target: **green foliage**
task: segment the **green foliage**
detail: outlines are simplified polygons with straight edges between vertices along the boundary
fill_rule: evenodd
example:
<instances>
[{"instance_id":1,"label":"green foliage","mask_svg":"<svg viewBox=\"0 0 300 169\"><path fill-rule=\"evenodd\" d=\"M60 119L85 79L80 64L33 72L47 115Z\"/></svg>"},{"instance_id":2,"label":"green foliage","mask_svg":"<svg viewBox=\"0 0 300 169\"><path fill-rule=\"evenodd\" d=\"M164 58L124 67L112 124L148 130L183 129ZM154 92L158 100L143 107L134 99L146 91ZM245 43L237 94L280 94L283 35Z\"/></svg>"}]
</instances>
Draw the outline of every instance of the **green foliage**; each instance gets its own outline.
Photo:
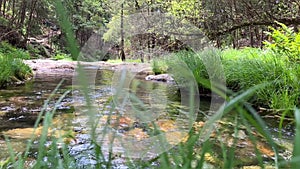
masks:
<instances>
[{"instance_id":1,"label":"green foliage","mask_svg":"<svg viewBox=\"0 0 300 169\"><path fill-rule=\"evenodd\" d=\"M113 16L111 20L107 25L108 29L104 34L103 37L104 41L112 42L116 43L119 42L120 34L120 17L118 16Z\"/></svg>"},{"instance_id":2,"label":"green foliage","mask_svg":"<svg viewBox=\"0 0 300 169\"><path fill-rule=\"evenodd\" d=\"M35 59L43 56L40 55L41 52L39 48L35 47L32 45L27 45L27 50L30 55L32 59Z\"/></svg>"},{"instance_id":3,"label":"green foliage","mask_svg":"<svg viewBox=\"0 0 300 169\"><path fill-rule=\"evenodd\" d=\"M161 74L166 73L168 69L168 65L166 64L167 62L161 59L154 59L152 62L152 71L156 74Z\"/></svg>"},{"instance_id":4,"label":"green foliage","mask_svg":"<svg viewBox=\"0 0 300 169\"><path fill-rule=\"evenodd\" d=\"M55 56L53 56L53 59L58 60L63 60L72 61L73 60L71 56L69 55L71 54L66 54L61 52L57 52Z\"/></svg>"},{"instance_id":5,"label":"green foliage","mask_svg":"<svg viewBox=\"0 0 300 169\"><path fill-rule=\"evenodd\" d=\"M279 58L274 56L273 52L265 50L256 49L248 48L250 49L236 50L228 50L223 52L223 64L228 86L236 86L237 90L242 90L247 89L255 85L263 83L271 83L267 88L256 93L255 103L259 105L268 106L269 108L278 109L280 110L285 109L292 110L295 105L299 105L298 100L299 93L299 89L298 78L300 77L299 68L298 64L291 67L289 63L283 57ZM235 53L236 56L232 56L231 52Z\"/></svg>"},{"instance_id":6,"label":"green foliage","mask_svg":"<svg viewBox=\"0 0 300 169\"><path fill-rule=\"evenodd\" d=\"M300 32L296 33L294 32L292 28L288 27L282 23L277 22L277 24L281 27L277 28L271 27L268 28L272 31L270 32L266 32L266 34L270 36L273 40L272 42L265 41L264 43L267 49L271 49L275 54L276 56L281 57L287 57L287 61L294 62L299 62L300 60Z\"/></svg>"},{"instance_id":7,"label":"green foliage","mask_svg":"<svg viewBox=\"0 0 300 169\"><path fill-rule=\"evenodd\" d=\"M9 22L7 19L1 16L0 17L0 25L2 25L7 26Z\"/></svg>"},{"instance_id":8,"label":"green foliage","mask_svg":"<svg viewBox=\"0 0 300 169\"><path fill-rule=\"evenodd\" d=\"M178 16L192 18L197 19L195 18L199 19L199 17L198 16L202 14L203 10L201 3L197 0L172 0L170 6L170 12L175 15Z\"/></svg>"},{"instance_id":9,"label":"green foliage","mask_svg":"<svg viewBox=\"0 0 300 169\"><path fill-rule=\"evenodd\" d=\"M235 91L243 91L259 84L269 83L270 84L266 89L257 91L254 96L252 102L259 106L266 106L269 108L280 110L293 110L294 106L299 106L300 84L299 86L300 68L299 64L291 64L283 57L277 58L272 51L262 50L254 48L243 48L245 49L238 50L230 49L224 50L220 53L226 79L226 83L227 87ZM210 65L210 67L216 67L221 65L214 65L213 56L219 52L216 52L215 54L204 51L195 54L186 52L180 52L171 56L166 59L156 60L152 63L153 70L156 74L163 73L167 71L170 64L175 57L185 62L193 73L199 84L199 86L206 87L201 84L202 79L213 79L212 75L217 75L218 72L214 72L209 75L205 66L206 65ZM206 57L210 59L211 63L202 64ZM292 111L290 111L289 116L293 116Z\"/></svg>"},{"instance_id":10,"label":"green foliage","mask_svg":"<svg viewBox=\"0 0 300 169\"><path fill-rule=\"evenodd\" d=\"M30 57L29 53L21 49L18 49L5 42L1 42L0 45L0 88L4 87L10 83L14 83L22 81L28 78L32 75L31 69L26 65L22 62L22 59L30 59Z\"/></svg>"},{"instance_id":11,"label":"green foliage","mask_svg":"<svg viewBox=\"0 0 300 169\"><path fill-rule=\"evenodd\" d=\"M11 57L10 55L6 56L5 55L0 53L0 88L1 88L9 84L9 83L13 83L22 81L28 78L32 75L31 69L26 65L23 63L21 59Z\"/></svg>"},{"instance_id":12,"label":"green foliage","mask_svg":"<svg viewBox=\"0 0 300 169\"><path fill-rule=\"evenodd\" d=\"M1 52L4 56L5 55L10 58L15 58L26 59L30 59L30 56L28 52L23 50L24 49L19 49L14 47L8 43L6 42L1 42L0 45L0 54Z\"/></svg>"}]
</instances>

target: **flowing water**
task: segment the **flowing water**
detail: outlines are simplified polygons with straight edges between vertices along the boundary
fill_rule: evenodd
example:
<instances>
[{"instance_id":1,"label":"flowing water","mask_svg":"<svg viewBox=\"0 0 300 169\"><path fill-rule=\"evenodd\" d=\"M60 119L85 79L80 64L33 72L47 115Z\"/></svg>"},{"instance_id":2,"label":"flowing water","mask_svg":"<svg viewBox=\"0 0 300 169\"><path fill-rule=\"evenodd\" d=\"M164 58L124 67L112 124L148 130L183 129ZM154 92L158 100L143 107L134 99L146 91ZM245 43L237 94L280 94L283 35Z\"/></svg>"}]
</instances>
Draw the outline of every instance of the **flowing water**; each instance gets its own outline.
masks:
<instances>
[{"instance_id":1,"label":"flowing water","mask_svg":"<svg viewBox=\"0 0 300 169\"><path fill-rule=\"evenodd\" d=\"M80 167L96 164L95 158L91 156L94 152L91 146L91 136L88 134L91 129L86 125L91 121L91 117L97 117L99 125L96 133L99 135L104 131L108 133L106 137L97 138L103 146L104 151L108 151L111 140L111 135L117 135L128 143L134 141L135 145L134 147L116 141L114 144L114 154L121 154L130 149L129 155L135 158L142 157L145 159L152 158L159 152L151 150L161 148L151 143L155 140L149 139L151 131L154 128L149 121L153 118L157 120L160 128L166 132L173 131L172 135L167 136L168 145L174 145L179 142L178 138L184 138L186 133L181 131L190 128L189 124L185 124L186 121L179 121L178 124L173 121L180 116L180 96L178 92L178 88L173 84L162 83L145 81L141 79L134 79L130 82L131 88L135 95L145 103L144 107L139 107L136 100L132 98L129 99L131 105L117 106L113 112L108 111L112 105L107 102L116 90L112 84L113 71L99 70L95 78L95 82L94 91L90 97L96 105L96 113L91 114L90 110L84 106L86 100L81 96L75 95L79 93L75 88L72 93L68 94L57 107L57 111L53 122L57 129L67 132L71 131L75 132L76 141L70 142L70 153L77 161ZM4 135L8 136L13 148L17 152L24 152L27 141L31 136L33 132L33 126L39 113L47 99L63 78L63 82L55 94L53 99L48 103L48 109L52 110L58 98L65 92L72 89L74 86L72 79L74 74L68 73L66 74L57 74L36 76L33 80L29 81L23 86L10 87L0 91L0 132L2 133L0 139L0 160L8 157L9 155ZM238 155L241 159L245 159L244 163L250 165L255 164L255 160L247 161L250 148L247 144L251 146L245 135L245 129L241 128L238 135L241 141L237 143L241 149ZM291 145L293 134L292 129L286 128L283 133L283 138L277 141ZM226 127L223 132L224 140L217 140L216 142L225 142L229 145L232 144L232 132L228 132L230 127ZM117 158L113 162L115 166L126 168L124 158ZM276 128L276 123L270 123L270 130L276 138L279 132ZM227 119L218 125L231 126L232 119ZM104 128L109 117L112 121L110 124L110 129ZM113 98L114 102L122 105L122 99L117 98ZM205 101L201 101L202 112L206 110ZM265 152L266 156L272 156L272 153L266 148ZM203 117L199 116L197 121L205 121ZM136 112L141 112L148 113L148 115L138 114ZM39 127L36 132L37 136L41 130ZM262 147L267 147L262 141ZM211 105L208 99L207 106ZM119 121L115 125L113 121ZM179 131L178 127L179 123L181 127ZM252 154L254 160L256 156ZM151 149L146 148L152 146Z\"/></svg>"}]
</instances>

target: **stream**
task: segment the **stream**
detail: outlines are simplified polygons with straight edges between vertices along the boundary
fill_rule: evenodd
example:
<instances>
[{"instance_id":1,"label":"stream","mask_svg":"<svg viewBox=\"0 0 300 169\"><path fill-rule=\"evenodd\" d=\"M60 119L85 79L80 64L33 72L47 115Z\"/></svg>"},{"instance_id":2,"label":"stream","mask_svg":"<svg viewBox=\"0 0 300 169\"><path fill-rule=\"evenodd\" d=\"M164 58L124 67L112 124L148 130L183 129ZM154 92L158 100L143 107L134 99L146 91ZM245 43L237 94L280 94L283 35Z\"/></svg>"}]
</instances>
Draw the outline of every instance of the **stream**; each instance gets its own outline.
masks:
<instances>
[{"instance_id":1,"label":"stream","mask_svg":"<svg viewBox=\"0 0 300 169\"><path fill-rule=\"evenodd\" d=\"M0 140L0 160L4 160L10 155L4 137L5 134L9 139L15 152L23 152L26 147L27 141L31 136L36 119L44 104L47 99L63 78L63 82L54 96L55 99L50 101L48 105L49 110L54 107L56 101L62 94L68 90L72 90L73 84L73 73L67 72L59 74L44 74L38 75L33 79L20 86L11 86L6 89L0 90L0 131L1 135ZM152 152L148 147L155 149L161 148L152 144L153 140L149 139L153 128L149 122L152 119L143 119L142 115L139 119L127 112L134 111L130 106L116 107L113 112L109 111L112 105L106 103L113 94L115 89L111 87L113 72L108 70L98 70L96 77L94 93L91 97L98 106L96 112L92 117L98 117L99 127L95 130L99 136L104 131L108 133L105 137L97 138L102 145L104 154L109 151L111 135L118 135L126 143L130 143L134 140L135 146L125 145L118 141L114 142L114 149L113 153L121 158L116 158L112 161L114 168L128 168L125 164L125 159L124 152L129 149L130 158L137 159L141 158L145 160L153 158L160 152ZM168 144L174 146L186 136L185 129L190 129L191 126L185 124L185 120L178 123L182 126L179 128L174 121L180 114L180 98L177 87L173 84L148 81L139 78L132 81L132 89L137 97L146 104L145 105L151 111L160 113L157 115L153 115L162 131L169 133L172 129L172 134L166 135ZM76 160L78 168L82 168L95 165L96 161L92 154L94 153L89 133L91 129L86 125L91 121L89 109L84 106L85 101L84 97L72 97L79 91L73 90L73 93L68 94L57 107L57 111L53 121L58 130L71 131L75 132L75 139L70 141L70 153ZM245 134L246 129L239 128L237 136L233 136L233 118L229 117L224 117L218 125L219 130L222 134L222 138L211 136L214 141L216 152L219 152L220 144L223 143L230 147L233 143L233 138L238 137L239 139L237 143L239 148L236 157L240 159L242 165L258 165L253 148L249 140L249 136ZM288 159L291 154L292 144L294 135L293 129L290 125L286 125L282 130L282 138L278 139L278 132L276 120L266 120L268 123L268 128L278 143L286 146L280 152L283 157ZM261 151L264 155L266 162L271 161L275 155L262 138L258 142ZM201 100L200 112L205 112L210 104L209 99L205 100ZM205 121L205 117L198 116L196 124L200 125ZM109 129L105 128L108 117L112 121ZM207 165L212 167L216 164L208 160ZM144 111L144 107L132 106L135 108ZM118 125L114 125L114 121L118 121ZM131 101L132 105L137 102ZM142 119L143 123L138 121Z\"/></svg>"}]
</instances>

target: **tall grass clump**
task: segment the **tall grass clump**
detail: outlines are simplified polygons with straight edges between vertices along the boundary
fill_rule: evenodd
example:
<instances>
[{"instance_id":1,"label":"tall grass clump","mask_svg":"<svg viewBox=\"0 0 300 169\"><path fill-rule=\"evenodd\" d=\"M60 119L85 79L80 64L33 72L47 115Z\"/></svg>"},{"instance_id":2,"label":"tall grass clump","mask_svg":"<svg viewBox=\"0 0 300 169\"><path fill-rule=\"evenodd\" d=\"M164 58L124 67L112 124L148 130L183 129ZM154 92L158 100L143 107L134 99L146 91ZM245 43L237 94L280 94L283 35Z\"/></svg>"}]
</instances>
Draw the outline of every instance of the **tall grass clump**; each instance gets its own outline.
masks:
<instances>
[{"instance_id":1,"label":"tall grass clump","mask_svg":"<svg viewBox=\"0 0 300 169\"><path fill-rule=\"evenodd\" d=\"M278 22L278 28L270 27L269 26L270 32L266 32L272 39L272 41L268 41L264 42L266 49L270 50L276 59L281 61L281 66L283 67L283 71L281 75L280 80L276 86L283 90L280 92L273 93L272 98L272 104L274 108L280 108L282 107L292 109L295 105L299 107L300 103L300 85L299 81L300 77L300 47L299 49L300 43L300 32L296 33L293 29L283 24Z\"/></svg>"},{"instance_id":2,"label":"tall grass clump","mask_svg":"<svg viewBox=\"0 0 300 169\"><path fill-rule=\"evenodd\" d=\"M165 72L169 69L168 65L176 58L187 64L187 65L193 73L200 86L205 87L200 83L205 79L213 79L217 76L219 72L211 72L214 66L217 71L220 66L223 66L227 87L232 90L238 92L244 91L256 85L264 83L269 83L268 87L262 90L258 90L250 101L255 104L256 107L259 106L270 109L284 111L282 110L293 110L294 106L300 106L299 100L300 92L299 77L300 79L300 68L299 64L295 64L288 61L283 57L277 57L274 52L268 49L245 48L243 49L227 49L222 51L218 50L211 52L211 50L206 50L197 53L183 52L176 53L157 61L153 61L153 71L157 73ZM215 55L220 55L222 64L217 66L218 62L214 62ZM290 111L290 115L293 116L292 111ZM210 74L208 74L208 69L210 70ZM210 60L208 64L207 60Z\"/></svg>"},{"instance_id":3,"label":"tall grass clump","mask_svg":"<svg viewBox=\"0 0 300 169\"><path fill-rule=\"evenodd\" d=\"M168 56L154 60L152 63L152 69L155 74L165 73L169 71L171 68L170 66L182 62L187 65L189 69L194 75L194 76L199 83L200 86L201 84L200 79L206 79L213 78L215 77L210 77L209 72L208 74L207 67L211 70L210 67L220 67L217 62L213 62L216 57L219 53L221 51L217 50L212 50L208 49L210 50L205 50L201 52L196 53L188 51L182 51L168 55ZM212 76L216 75L217 76L216 72L210 72Z\"/></svg>"},{"instance_id":4,"label":"tall grass clump","mask_svg":"<svg viewBox=\"0 0 300 169\"><path fill-rule=\"evenodd\" d=\"M26 59L30 58L29 54L20 49L17 49L5 42L1 42L0 45L0 88L3 87L7 86L9 84L23 81L32 76L32 72L29 66L28 66L22 62L22 59Z\"/></svg>"},{"instance_id":5,"label":"tall grass clump","mask_svg":"<svg viewBox=\"0 0 300 169\"><path fill-rule=\"evenodd\" d=\"M247 89L255 85L263 83L269 83L269 86L265 90L260 90L256 93L254 102L258 105L267 107L273 109L282 109L280 110L288 109L292 110L296 105L299 106L298 100L299 92L299 86L298 82L297 77L300 77L299 69L299 65L293 65L281 58L274 56L273 52L269 50L264 50L258 49L249 48L245 49L239 50L230 49L223 51L222 56L222 64L223 62L228 87L235 89L236 91L243 90ZM230 54L235 52L235 55Z\"/></svg>"}]
</instances>

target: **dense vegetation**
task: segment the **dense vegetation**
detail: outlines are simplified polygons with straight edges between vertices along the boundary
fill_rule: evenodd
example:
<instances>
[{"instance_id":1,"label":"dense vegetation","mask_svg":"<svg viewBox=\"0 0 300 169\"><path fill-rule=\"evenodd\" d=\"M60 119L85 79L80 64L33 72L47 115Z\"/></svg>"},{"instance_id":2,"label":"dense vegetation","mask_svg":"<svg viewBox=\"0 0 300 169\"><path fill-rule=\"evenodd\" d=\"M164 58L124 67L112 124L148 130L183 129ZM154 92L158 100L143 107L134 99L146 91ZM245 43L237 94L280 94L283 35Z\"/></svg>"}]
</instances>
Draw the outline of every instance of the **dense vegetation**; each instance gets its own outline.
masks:
<instances>
[{"instance_id":1,"label":"dense vegetation","mask_svg":"<svg viewBox=\"0 0 300 169\"><path fill-rule=\"evenodd\" d=\"M252 101L256 106L260 106L277 111L284 112L287 110L293 110L295 106L300 106L300 87L299 89L300 67L299 63L300 59L300 33L295 33L294 31L283 24L280 24L281 28L277 29L271 28L272 32L267 33L275 40L271 42L265 42L265 49L252 48L219 50L211 53L204 51L198 53L184 52L180 52L162 59L153 60L153 71L157 73L163 73L168 72L168 67L174 58L178 58L186 63L198 81L199 86L206 87L200 82L204 79L210 79L203 61L207 57L216 57L212 55L219 55L223 65L213 65L216 67L223 66L227 87L232 90L237 91L243 91L260 84L269 83L267 87L257 91L254 100Z\"/></svg>"},{"instance_id":2,"label":"dense vegetation","mask_svg":"<svg viewBox=\"0 0 300 169\"><path fill-rule=\"evenodd\" d=\"M249 1L240 0L226 1L173 0L169 1L155 0L114 1L102 0L93 1L91 0L82 0L78 1L74 0L55 1L43 0L0 0L0 41L6 41L16 47L24 49L28 51L32 58L43 57L53 57L57 59L71 58L76 61L80 49L87 43L92 34L99 33L106 43L111 43L110 49L106 49L102 56L96 57L97 60L107 60L107 58L116 58L120 57L123 61L127 58L140 59L143 63L146 59L150 59L164 55L165 51L171 52L180 50L187 49L186 45L178 40L176 34L172 34L172 32L162 33L152 28L148 28L142 35L130 36L126 35L126 29L136 29L133 27L129 28L125 21L126 16L139 13L146 16L154 16L158 13L167 13L172 15L179 21L191 23L203 33L214 46L221 48L231 47L238 48L245 46L256 47L263 47L264 40L270 40L271 36L263 32L270 30L269 26L278 27L277 22L283 23L297 32L299 23L299 13L300 5L296 0L282 1L253 0ZM57 2L61 2L61 9L59 6ZM138 29L138 25L133 25Z\"/></svg>"},{"instance_id":3,"label":"dense vegetation","mask_svg":"<svg viewBox=\"0 0 300 169\"><path fill-rule=\"evenodd\" d=\"M300 122L299 109L295 108L300 106L300 86L299 82L300 74L300 34L298 28L300 21L300 3L296 0L280 1L258 0L233 0L229 1L211 0L140 0L128 1L90 0L0 0L0 87L10 83L23 80L31 76L31 69L22 63L23 59L46 57L52 57L56 59L78 59L80 49L84 48L90 37L95 33L101 35L97 44L102 40L112 45L103 53L100 49L98 60L108 57L111 59L118 58L124 61L129 58L152 62L154 73L164 73L169 71L173 63L184 62L192 72L199 85L200 89L214 90L206 80L211 78L202 60L209 57L212 66L223 66L226 83L225 87L230 89L229 96L222 115L237 112L233 116L235 120L234 124L230 124L234 131L233 135L237 136L240 129L245 130L251 139L257 154L257 166L265 167L262 153L258 150L257 137L264 137L274 153L274 160L271 164L277 168L299 168L299 159L300 153L299 144L294 144L291 160L280 159L278 152L282 145L274 141L272 134L268 132L266 124L256 111L262 108L281 114L281 125L286 115L293 118L295 124L295 143L300 142ZM51 144L48 149L43 148L48 138L48 130L52 124L52 119L58 106L52 111L46 111L46 104L50 99L45 102L45 109L40 113L35 128L39 125L43 119L43 132L38 143L38 152L34 157L31 164L25 164L30 157L30 149L35 139L31 139L26 150L22 155L14 152L7 139L11 155L6 161L0 161L0 168L10 167L15 168L76 168L76 161L69 153L68 145L63 140L68 136L51 137ZM216 49L212 50L193 51L171 31L165 34L156 32L157 28L153 29L148 28L145 33L134 36L126 36L126 30L140 28L125 24L126 16L138 13L155 16L154 13L166 13L185 23L190 23L202 32ZM153 168L153 163L162 168L203 168L206 164L206 155L213 151L214 142L207 141L199 142L205 132L205 128L198 131L194 127L185 142L149 161L138 161L127 159L126 163L133 168ZM221 145L220 150L221 154L217 166L221 168L233 168L243 166L235 160L235 151L239 149L237 137L234 137L232 146ZM108 157L101 152L102 145L92 142L95 151L97 163L91 167L102 168L111 168L114 155L109 152ZM217 123L217 119L211 118L206 124L210 127ZM212 58L220 56L222 65L215 64ZM94 111L87 101L87 112ZM115 105L109 100L111 107L110 113L114 111ZM96 130L97 122L91 124L92 130ZM91 131L91 137L95 137L95 131ZM216 133L217 137L222 137L222 133ZM257 130L258 134L251 131ZM81 86L86 90L87 86ZM66 93L58 101L62 100ZM219 72L215 72L217 77ZM201 145L202 149L197 149Z\"/></svg>"},{"instance_id":4,"label":"dense vegetation","mask_svg":"<svg viewBox=\"0 0 300 169\"><path fill-rule=\"evenodd\" d=\"M26 59L30 58L30 57L29 53L20 49L17 49L13 47L9 44L5 42L1 42L0 45L0 88L4 87L10 84L19 83L31 77L32 75L31 69L26 65L23 63L22 59Z\"/></svg>"},{"instance_id":5,"label":"dense vegetation","mask_svg":"<svg viewBox=\"0 0 300 169\"><path fill-rule=\"evenodd\" d=\"M300 4L295 0L283 1L253 0L249 1L241 0L224 1L212 0L205 0L201 1L197 0L172 0L168 1L156 0L113 1L105 0L99 0L95 1L89 0L66 0L62 1L63 8L68 11L64 16L63 21L71 21L68 29L59 23L59 10L55 3L60 1L38 0L1 0L0 3L0 41L7 40L12 44L19 47L26 48L33 54L38 54L48 57L56 52L67 52L68 48L66 48L68 36L67 30L71 30L74 34L78 47L83 47L93 33L100 32L104 33L103 39L114 44L114 49L124 51L127 57L137 57L130 55L136 52L142 52L141 47L137 47L135 42L145 39L142 43L137 44L143 48L154 48L149 42L155 39L166 38L165 35L159 34L151 29L146 30L148 34L144 34L138 38L131 37L127 37L122 29L126 29L127 25L122 24L124 17L132 14L141 13L146 16L153 15L157 13L168 13L173 15L179 20L186 21L193 24L198 28L218 47L223 47L230 46L234 48L238 48L243 46L262 47L263 41L270 37L263 32L269 30L269 26L276 26L276 21L280 22L291 27L296 31L300 22L299 9ZM177 36L168 33L170 39ZM170 45L170 42L163 45Z\"/></svg>"}]
</instances>

